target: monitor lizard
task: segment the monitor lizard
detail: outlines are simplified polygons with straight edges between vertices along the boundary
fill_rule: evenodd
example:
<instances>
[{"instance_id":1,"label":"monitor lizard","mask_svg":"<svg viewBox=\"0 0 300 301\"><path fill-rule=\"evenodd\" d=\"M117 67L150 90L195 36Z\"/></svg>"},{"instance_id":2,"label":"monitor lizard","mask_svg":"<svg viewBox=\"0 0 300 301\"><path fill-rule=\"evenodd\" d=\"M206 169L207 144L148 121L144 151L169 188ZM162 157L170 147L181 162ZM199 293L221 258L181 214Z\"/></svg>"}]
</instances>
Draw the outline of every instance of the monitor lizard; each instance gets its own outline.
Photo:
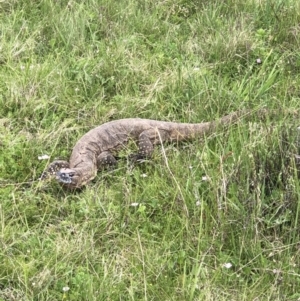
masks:
<instances>
[{"instance_id":1,"label":"monitor lizard","mask_svg":"<svg viewBox=\"0 0 300 301\"><path fill-rule=\"evenodd\" d=\"M81 137L75 145L72 152L69 162L61 160L57 160L52 162L45 171L40 178L42 180L50 176L55 176L60 183L69 188L73 189L82 187L95 178L98 170L106 166L111 166L116 165L116 160L115 155L120 149L124 148L130 139L137 141L138 149L138 153L130 155L131 159L135 161L151 157L155 145L165 142L174 142L196 138L210 133L216 130L217 126L227 126L237 121L241 114L245 114L245 111L237 111L213 121L200 123L181 123L135 118L121 119L105 123L91 130Z\"/></svg>"}]
</instances>

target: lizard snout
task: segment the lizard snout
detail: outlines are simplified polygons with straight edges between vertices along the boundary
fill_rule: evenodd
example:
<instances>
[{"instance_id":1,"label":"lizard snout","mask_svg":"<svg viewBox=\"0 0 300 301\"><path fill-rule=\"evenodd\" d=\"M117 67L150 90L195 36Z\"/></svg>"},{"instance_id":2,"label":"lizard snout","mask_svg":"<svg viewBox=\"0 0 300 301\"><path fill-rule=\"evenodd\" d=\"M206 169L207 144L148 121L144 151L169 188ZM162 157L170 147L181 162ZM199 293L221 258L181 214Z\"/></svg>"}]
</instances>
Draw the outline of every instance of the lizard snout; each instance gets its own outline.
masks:
<instances>
[{"instance_id":1,"label":"lizard snout","mask_svg":"<svg viewBox=\"0 0 300 301\"><path fill-rule=\"evenodd\" d=\"M71 169L65 168L63 168L56 173L56 177L59 182L66 184L71 184L72 182L72 180L75 174L75 171Z\"/></svg>"}]
</instances>

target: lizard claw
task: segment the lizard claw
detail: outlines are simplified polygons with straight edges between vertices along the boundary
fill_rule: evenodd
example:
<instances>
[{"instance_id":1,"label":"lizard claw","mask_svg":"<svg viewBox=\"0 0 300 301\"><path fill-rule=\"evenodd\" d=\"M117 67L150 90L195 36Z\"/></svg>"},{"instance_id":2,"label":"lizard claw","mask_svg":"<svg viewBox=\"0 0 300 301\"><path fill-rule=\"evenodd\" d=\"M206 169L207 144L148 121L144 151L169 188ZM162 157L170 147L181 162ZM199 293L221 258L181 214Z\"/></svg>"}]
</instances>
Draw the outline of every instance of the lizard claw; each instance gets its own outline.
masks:
<instances>
[{"instance_id":1,"label":"lizard claw","mask_svg":"<svg viewBox=\"0 0 300 301\"><path fill-rule=\"evenodd\" d=\"M135 164L137 162L141 162L146 159L146 156L144 156L138 153L132 153L134 154L130 154L128 157L129 161L131 164Z\"/></svg>"}]
</instances>

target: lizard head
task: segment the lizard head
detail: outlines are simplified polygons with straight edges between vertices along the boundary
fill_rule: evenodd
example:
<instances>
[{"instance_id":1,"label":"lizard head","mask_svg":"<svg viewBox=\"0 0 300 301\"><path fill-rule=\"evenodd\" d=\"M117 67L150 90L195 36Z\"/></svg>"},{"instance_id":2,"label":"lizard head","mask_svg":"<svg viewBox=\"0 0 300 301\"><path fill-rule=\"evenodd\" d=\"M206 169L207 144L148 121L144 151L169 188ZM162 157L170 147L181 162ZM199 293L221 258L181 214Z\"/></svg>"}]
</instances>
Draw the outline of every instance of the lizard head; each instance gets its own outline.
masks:
<instances>
[{"instance_id":1,"label":"lizard head","mask_svg":"<svg viewBox=\"0 0 300 301\"><path fill-rule=\"evenodd\" d=\"M62 168L58 171L56 173L56 179L64 186L71 189L75 189L80 188L93 179L94 179L97 173L97 169L95 168L90 168L90 167L86 169L72 168Z\"/></svg>"},{"instance_id":2,"label":"lizard head","mask_svg":"<svg viewBox=\"0 0 300 301\"><path fill-rule=\"evenodd\" d=\"M68 168L61 168L56 174L56 178L59 182L68 186L71 188L75 188L80 186L80 176L78 172L76 170Z\"/></svg>"}]
</instances>

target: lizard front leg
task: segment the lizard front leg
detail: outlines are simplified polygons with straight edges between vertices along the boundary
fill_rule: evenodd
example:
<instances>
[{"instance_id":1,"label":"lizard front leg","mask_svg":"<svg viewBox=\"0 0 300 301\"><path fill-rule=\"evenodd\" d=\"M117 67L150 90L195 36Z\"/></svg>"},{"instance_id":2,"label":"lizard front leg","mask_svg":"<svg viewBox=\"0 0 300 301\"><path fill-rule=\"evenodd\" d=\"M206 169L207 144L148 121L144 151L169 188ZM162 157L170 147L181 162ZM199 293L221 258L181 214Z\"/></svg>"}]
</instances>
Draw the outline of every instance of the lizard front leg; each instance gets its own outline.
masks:
<instances>
[{"instance_id":1,"label":"lizard front leg","mask_svg":"<svg viewBox=\"0 0 300 301\"><path fill-rule=\"evenodd\" d=\"M44 180L50 177L56 176L57 173L60 169L65 168L69 168L69 162L68 162L64 160L56 160L52 162L42 174L39 179L42 180Z\"/></svg>"}]
</instances>

